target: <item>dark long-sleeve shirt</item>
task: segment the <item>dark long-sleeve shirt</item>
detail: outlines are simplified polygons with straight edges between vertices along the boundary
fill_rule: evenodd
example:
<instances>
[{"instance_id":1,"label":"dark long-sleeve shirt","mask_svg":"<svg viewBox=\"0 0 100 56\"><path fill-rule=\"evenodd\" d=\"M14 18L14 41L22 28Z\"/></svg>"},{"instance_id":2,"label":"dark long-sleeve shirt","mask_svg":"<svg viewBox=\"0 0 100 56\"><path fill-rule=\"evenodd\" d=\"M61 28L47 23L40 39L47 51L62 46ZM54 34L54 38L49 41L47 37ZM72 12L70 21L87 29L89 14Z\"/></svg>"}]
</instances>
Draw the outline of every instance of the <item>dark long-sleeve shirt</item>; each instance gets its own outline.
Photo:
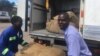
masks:
<instances>
[{"instance_id":1,"label":"dark long-sleeve shirt","mask_svg":"<svg viewBox=\"0 0 100 56\"><path fill-rule=\"evenodd\" d=\"M25 43L23 39L23 35L22 30L17 30L19 31L16 30L11 26L9 27L2 32L0 36L0 52L3 53L3 51L5 55L5 52L10 52L10 51L14 53L16 53L18 50L18 44L23 44L21 45L25 44Z\"/></svg>"}]
</instances>

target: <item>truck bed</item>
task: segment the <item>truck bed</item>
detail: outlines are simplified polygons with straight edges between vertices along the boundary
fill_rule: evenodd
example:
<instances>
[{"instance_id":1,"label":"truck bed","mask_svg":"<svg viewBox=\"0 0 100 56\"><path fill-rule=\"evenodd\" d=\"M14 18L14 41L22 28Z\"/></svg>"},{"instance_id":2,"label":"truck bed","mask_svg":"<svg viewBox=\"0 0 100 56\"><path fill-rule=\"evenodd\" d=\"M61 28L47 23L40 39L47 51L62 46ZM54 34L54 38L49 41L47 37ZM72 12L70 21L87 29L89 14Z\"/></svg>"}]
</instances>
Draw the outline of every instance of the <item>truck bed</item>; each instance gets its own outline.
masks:
<instances>
[{"instance_id":1,"label":"truck bed","mask_svg":"<svg viewBox=\"0 0 100 56\"><path fill-rule=\"evenodd\" d=\"M41 37L49 38L53 38L56 39L54 38L59 39L64 39L64 35L63 34L59 34L48 32L47 30L43 29L41 30L37 30L30 33L30 35Z\"/></svg>"},{"instance_id":2,"label":"truck bed","mask_svg":"<svg viewBox=\"0 0 100 56\"><path fill-rule=\"evenodd\" d=\"M64 35L62 34L58 34L49 32L45 29L41 29L43 30L37 30L30 33L31 36L34 36L31 38L36 38L45 40L49 40L51 44L51 45L54 44L53 46L55 46L64 50L66 50L66 46L64 38Z\"/></svg>"},{"instance_id":3,"label":"truck bed","mask_svg":"<svg viewBox=\"0 0 100 56\"><path fill-rule=\"evenodd\" d=\"M52 45L53 43L54 45L54 41L57 40L63 40L64 42L64 35L63 34L59 34L48 32L47 30L43 29L42 30L38 30L31 32L30 33L31 36L34 36L31 38L37 38L41 39L50 40ZM95 47L100 47L97 45L100 45L100 43L99 39L90 37L84 37L85 40L88 45L88 46Z\"/></svg>"},{"instance_id":4,"label":"truck bed","mask_svg":"<svg viewBox=\"0 0 100 56\"><path fill-rule=\"evenodd\" d=\"M47 30L44 29L40 30L33 31L29 34L33 36L45 37L48 38L46 37L59 39L64 39L64 35L63 34L59 34L48 32ZM84 39L96 41L100 41L100 38L97 38L85 36Z\"/></svg>"}]
</instances>

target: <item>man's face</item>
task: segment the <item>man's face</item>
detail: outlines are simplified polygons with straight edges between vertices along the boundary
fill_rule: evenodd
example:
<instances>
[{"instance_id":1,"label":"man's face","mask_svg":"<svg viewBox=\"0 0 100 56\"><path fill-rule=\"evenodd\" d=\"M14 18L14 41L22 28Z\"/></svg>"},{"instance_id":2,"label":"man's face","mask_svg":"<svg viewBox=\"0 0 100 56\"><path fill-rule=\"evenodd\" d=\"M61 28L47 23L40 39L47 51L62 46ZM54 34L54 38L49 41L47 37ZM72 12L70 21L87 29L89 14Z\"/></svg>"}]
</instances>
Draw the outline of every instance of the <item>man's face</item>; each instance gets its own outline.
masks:
<instances>
[{"instance_id":1,"label":"man's face","mask_svg":"<svg viewBox=\"0 0 100 56\"><path fill-rule=\"evenodd\" d=\"M65 30L69 23L68 19L67 21L66 18L65 19L63 15L60 15L58 19L58 23L61 29L64 30Z\"/></svg>"},{"instance_id":2,"label":"man's face","mask_svg":"<svg viewBox=\"0 0 100 56\"><path fill-rule=\"evenodd\" d=\"M18 20L20 21L15 22L15 24L14 24L16 29L21 29L22 25L22 20Z\"/></svg>"}]
</instances>

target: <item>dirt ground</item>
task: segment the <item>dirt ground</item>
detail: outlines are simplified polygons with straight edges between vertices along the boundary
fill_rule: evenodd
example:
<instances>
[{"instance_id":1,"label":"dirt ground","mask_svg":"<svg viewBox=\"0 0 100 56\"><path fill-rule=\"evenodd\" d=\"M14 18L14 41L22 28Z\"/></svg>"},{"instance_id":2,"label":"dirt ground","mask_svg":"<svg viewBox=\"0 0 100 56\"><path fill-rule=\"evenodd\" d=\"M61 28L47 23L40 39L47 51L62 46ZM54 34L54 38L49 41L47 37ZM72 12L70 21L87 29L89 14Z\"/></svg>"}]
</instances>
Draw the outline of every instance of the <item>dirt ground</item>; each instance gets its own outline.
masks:
<instances>
[{"instance_id":1,"label":"dirt ground","mask_svg":"<svg viewBox=\"0 0 100 56\"><path fill-rule=\"evenodd\" d=\"M6 22L0 22L0 33L9 26L12 25L10 23Z\"/></svg>"}]
</instances>

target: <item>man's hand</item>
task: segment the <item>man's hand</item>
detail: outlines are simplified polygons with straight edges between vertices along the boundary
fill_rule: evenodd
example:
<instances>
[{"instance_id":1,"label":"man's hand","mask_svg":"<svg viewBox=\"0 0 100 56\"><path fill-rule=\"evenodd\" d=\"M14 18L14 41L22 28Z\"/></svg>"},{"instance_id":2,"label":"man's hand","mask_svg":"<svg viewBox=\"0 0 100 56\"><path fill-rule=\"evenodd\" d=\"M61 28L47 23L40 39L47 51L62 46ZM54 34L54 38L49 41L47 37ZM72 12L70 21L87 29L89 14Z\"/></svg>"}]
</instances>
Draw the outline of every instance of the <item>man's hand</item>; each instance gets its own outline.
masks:
<instances>
[{"instance_id":1,"label":"man's hand","mask_svg":"<svg viewBox=\"0 0 100 56\"><path fill-rule=\"evenodd\" d=\"M26 49L35 43L31 42L23 46L23 49Z\"/></svg>"}]
</instances>

